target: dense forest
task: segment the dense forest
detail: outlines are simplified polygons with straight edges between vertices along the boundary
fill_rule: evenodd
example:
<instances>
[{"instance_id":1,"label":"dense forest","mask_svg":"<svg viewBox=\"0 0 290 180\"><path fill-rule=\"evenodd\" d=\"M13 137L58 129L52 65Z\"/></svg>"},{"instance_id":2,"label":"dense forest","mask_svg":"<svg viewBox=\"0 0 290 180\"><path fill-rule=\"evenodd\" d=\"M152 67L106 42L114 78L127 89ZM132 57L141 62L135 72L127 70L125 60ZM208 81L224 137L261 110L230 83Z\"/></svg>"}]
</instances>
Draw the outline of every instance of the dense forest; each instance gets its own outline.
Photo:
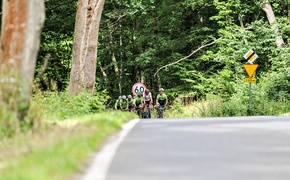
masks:
<instances>
[{"instance_id":1,"label":"dense forest","mask_svg":"<svg viewBox=\"0 0 290 180\"><path fill-rule=\"evenodd\" d=\"M258 116L290 116L290 0L284 0L2 0L0 8L1 22L0 55L0 177L4 179L21 179L25 177L32 180L71 179L74 172L83 170L80 164L84 164L97 148L101 148L105 139L122 128L125 123L137 117L136 113L115 110L114 105L118 96L131 94L133 85L138 82L144 83L153 94L154 102L159 88L163 87L170 102L164 112L164 118L182 118ZM251 63L243 57L250 50L254 51L258 57L253 63L259 66L253 77L256 83L249 83L244 80L250 76L244 69L244 65ZM151 111L153 122L158 113L156 106ZM276 118L261 121L263 131L266 124ZM249 117L250 121L256 126L256 119Z\"/></svg>"},{"instance_id":2,"label":"dense forest","mask_svg":"<svg viewBox=\"0 0 290 180\"><path fill-rule=\"evenodd\" d=\"M199 99L206 97L206 94L215 94L227 100L247 94L248 83L243 82L247 75L242 65L248 62L242 56L251 48L260 57L254 62L260 65L255 75L257 79L255 92L260 96L276 100L289 99L290 83L290 69L289 65L290 59L289 45L290 25L290 2L283 0L260 1L248 0L244 1L238 0L221 1L217 0L187 0L183 1L177 0L152 0L148 1L134 0L106 0L102 14L99 35L96 78L96 87L99 92L106 92L113 100L121 94L130 94L132 85L136 82L143 82L153 93L157 93L158 88L162 86L172 99L177 96L192 97ZM73 0L49 0L44 2L46 7L46 18L42 35L40 51L38 56L35 77L35 86L41 90L60 91L66 90L68 86L71 66L72 52L77 2ZM276 21L271 23L267 17L266 5L272 6ZM282 47L277 44L277 40L282 38L283 43Z\"/></svg>"}]
</instances>

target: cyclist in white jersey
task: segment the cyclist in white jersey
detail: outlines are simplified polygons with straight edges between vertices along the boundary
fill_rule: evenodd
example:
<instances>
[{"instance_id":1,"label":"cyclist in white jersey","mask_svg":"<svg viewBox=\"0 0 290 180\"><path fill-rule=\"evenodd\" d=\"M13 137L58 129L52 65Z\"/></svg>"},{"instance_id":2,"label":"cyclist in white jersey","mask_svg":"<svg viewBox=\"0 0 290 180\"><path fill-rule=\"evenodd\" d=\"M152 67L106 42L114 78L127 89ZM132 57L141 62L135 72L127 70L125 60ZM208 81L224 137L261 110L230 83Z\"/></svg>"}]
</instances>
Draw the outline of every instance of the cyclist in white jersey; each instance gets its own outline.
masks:
<instances>
[{"instance_id":1,"label":"cyclist in white jersey","mask_svg":"<svg viewBox=\"0 0 290 180\"><path fill-rule=\"evenodd\" d=\"M149 114L149 118L151 118L151 113L153 101L151 91L150 93L149 89L146 89L144 92L143 96L144 104L149 106L149 111L150 109Z\"/></svg>"}]
</instances>

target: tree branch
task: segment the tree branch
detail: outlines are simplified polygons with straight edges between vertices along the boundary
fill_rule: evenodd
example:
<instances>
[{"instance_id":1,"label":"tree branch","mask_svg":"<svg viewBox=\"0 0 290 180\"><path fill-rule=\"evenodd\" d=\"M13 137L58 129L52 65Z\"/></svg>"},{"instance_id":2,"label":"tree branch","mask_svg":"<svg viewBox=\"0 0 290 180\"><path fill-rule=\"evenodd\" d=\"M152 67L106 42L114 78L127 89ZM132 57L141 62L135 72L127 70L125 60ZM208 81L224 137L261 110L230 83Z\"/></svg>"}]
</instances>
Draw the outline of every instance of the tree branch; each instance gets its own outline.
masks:
<instances>
[{"instance_id":1,"label":"tree branch","mask_svg":"<svg viewBox=\"0 0 290 180\"><path fill-rule=\"evenodd\" d=\"M180 62L188 58L197 52L206 47L214 44L217 40L222 39L220 38L218 39L217 39L212 42L201 46L197 49L195 50L190 54L189 55L178 60L169 64L163 66L158 69L154 75L154 77L156 76L159 71L165 68Z\"/></svg>"},{"instance_id":2,"label":"tree branch","mask_svg":"<svg viewBox=\"0 0 290 180\"><path fill-rule=\"evenodd\" d=\"M34 77L37 78L41 78L39 77L43 76L47 69L48 65L48 61L50 60L51 56L51 54L49 53L47 53L44 58L43 67L42 65L41 71Z\"/></svg>"}]
</instances>

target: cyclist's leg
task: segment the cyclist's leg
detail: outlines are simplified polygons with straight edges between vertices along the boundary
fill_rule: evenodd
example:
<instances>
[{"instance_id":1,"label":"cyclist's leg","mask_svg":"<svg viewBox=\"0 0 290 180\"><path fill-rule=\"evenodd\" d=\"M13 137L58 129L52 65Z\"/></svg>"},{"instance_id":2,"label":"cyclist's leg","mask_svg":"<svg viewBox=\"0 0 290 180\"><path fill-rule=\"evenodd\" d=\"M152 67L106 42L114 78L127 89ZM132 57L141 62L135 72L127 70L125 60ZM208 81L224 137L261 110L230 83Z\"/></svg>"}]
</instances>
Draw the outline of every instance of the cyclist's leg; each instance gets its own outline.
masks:
<instances>
[{"instance_id":1,"label":"cyclist's leg","mask_svg":"<svg viewBox=\"0 0 290 180\"><path fill-rule=\"evenodd\" d=\"M148 103L146 106L146 118L151 118L150 113L150 109Z\"/></svg>"},{"instance_id":2,"label":"cyclist's leg","mask_svg":"<svg viewBox=\"0 0 290 180\"><path fill-rule=\"evenodd\" d=\"M147 116L146 114L147 117L145 118L151 118L150 109L150 101L145 101L145 105Z\"/></svg>"},{"instance_id":3,"label":"cyclist's leg","mask_svg":"<svg viewBox=\"0 0 290 180\"><path fill-rule=\"evenodd\" d=\"M164 116L164 112L166 108L165 104L164 106L163 104L162 111L162 119Z\"/></svg>"},{"instance_id":4,"label":"cyclist's leg","mask_svg":"<svg viewBox=\"0 0 290 180\"><path fill-rule=\"evenodd\" d=\"M156 111L156 117L159 118L159 105L157 103L155 107Z\"/></svg>"},{"instance_id":5,"label":"cyclist's leg","mask_svg":"<svg viewBox=\"0 0 290 180\"><path fill-rule=\"evenodd\" d=\"M157 118L161 118L162 109L161 106L158 106L157 113Z\"/></svg>"},{"instance_id":6,"label":"cyclist's leg","mask_svg":"<svg viewBox=\"0 0 290 180\"><path fill-rule=\"evenodd\" d=\"M139 117L142 118L143 116L143 107L142 103L140 104L138 104Z\"/></svg>"}]
</instances>

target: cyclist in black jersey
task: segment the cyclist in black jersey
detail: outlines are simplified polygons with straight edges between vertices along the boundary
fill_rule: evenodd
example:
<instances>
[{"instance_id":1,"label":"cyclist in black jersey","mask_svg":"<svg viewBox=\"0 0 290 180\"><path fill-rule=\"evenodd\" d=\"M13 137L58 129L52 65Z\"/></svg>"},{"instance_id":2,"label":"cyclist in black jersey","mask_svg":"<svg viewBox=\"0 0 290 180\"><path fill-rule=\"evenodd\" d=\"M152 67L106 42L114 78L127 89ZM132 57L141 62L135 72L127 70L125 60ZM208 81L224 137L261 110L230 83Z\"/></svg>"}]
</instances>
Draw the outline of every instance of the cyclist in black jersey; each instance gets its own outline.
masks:
<instances>
[{"instance_id":1,"label":"cyclist in black jersey","mask_svg":"<svg viewBox=\"0 0 290 180\"><path fill-rule=\"evenodd\" d=\"M164 90L165 89L161 88L159 89L159 93L156 98L156 104L157 114L157 118L163 118L163 112L168 103L168 99L166 93L165 95Z\"/></svg>"},{"instance_id":2,"label":"cyclist in black jersey","mask_svg":"<svg viewBox=\"0 0 290 180\"><path fill-rule=\"evenodd\" d=\"M136 110L139 117L143 116L142 115L142 110L143 112L144 103L143 105L144 101L142 95L142 93L140 92L138 92L136 97L134 99L134 106Z\"/></svg>"},{"instance_id":3,"label":"cyclist in black jersey","mask_svg":"<svg viewBox=\"0 0 290 180\"><path fill-rule=\"evenodd\" d=\"M133 100L132 95L128 95L128 100L127 98L128 104L128 111L131 112L135 110L134 103L134 98Z\"/></svg>"}]
</instances>

